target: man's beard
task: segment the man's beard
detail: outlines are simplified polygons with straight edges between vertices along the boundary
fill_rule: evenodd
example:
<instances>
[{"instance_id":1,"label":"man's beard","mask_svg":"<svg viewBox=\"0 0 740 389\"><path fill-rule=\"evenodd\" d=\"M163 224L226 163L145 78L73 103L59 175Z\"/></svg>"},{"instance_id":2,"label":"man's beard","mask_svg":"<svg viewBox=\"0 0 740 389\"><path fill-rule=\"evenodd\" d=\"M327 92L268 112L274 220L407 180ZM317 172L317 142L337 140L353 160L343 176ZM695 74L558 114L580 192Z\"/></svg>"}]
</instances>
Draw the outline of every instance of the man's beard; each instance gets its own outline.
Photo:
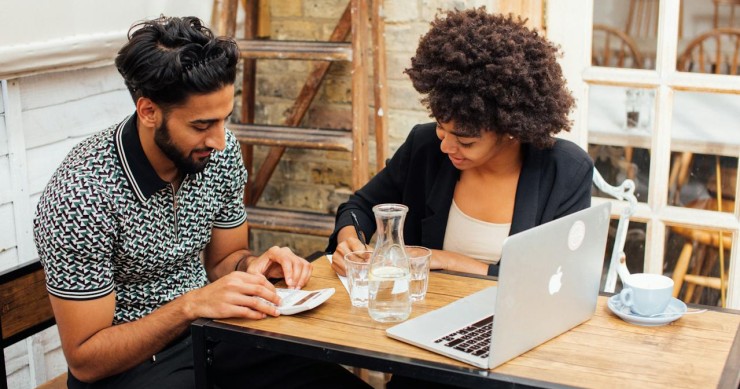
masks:
<instances>
[{"instance_id":1,"label":"man's beard","mask_svg":"<svg viewBox=\"0 0 740 389\"><path fill-rule=\"evenodd\" d=\"M192 157L192 152L187 155L174 144L170 135L170 130L167 125L167 118L165 117L161 126L155 129L154 138L155 143L165 155L169 159L174 163L180 173L185 174L193 174L198 173L204 170L210 160L210 155L199 162ZM193 150L193 152L202 151L212 151L212 149L206 148Z\"/></svg>"}]
</instances>

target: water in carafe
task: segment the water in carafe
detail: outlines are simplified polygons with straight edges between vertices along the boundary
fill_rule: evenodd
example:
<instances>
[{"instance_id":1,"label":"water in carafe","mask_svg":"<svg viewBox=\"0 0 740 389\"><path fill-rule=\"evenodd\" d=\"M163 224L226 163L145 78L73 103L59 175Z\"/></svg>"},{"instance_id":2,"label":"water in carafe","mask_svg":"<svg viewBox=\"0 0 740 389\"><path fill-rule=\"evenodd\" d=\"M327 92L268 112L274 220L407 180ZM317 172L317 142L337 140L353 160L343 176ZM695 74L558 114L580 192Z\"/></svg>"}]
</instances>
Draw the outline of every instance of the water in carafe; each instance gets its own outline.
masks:
<instances>
[{"instance_id":1,"label":"water in carafe","mask_svg":"<svg viewBox=\"0 0 740 389\"><path fill-rule=\"evenodd\" d=\"M381 204L373 207L377 225L377 241L371 260L369 279L369 288L368 311L372 319L381 322L396 322L405 320L409 317L411 310L411 303L409 291L410 275L408 258L405 251L403 239L403 225L408 208L399 204Z\"/></svg>"}]
</instances>

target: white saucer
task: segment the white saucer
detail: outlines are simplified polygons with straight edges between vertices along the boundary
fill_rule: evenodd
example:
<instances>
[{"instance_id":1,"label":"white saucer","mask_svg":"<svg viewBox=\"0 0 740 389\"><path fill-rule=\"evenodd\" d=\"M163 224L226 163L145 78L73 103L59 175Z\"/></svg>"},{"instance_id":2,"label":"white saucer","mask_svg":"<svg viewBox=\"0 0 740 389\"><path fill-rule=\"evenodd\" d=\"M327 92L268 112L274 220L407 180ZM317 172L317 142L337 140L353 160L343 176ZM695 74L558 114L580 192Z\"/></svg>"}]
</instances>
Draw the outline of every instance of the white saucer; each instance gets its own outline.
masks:
<instances>
[{"instance_id":1,"label":"white saucer","mask_svg":"<svg viewBox=\"0 0 740 389\"><path fill-rule=\"evenodd\" d=\"M618 294L609 298L607 305L610 310L619 317L629 323L644 326L661 326L672 322L680 318L687 311L687 307L685 303L675 298L672 298L663 315L654 317L648 317L639 315L631 312L630 308L622 305Z\"/></svg>"}]
</instances>

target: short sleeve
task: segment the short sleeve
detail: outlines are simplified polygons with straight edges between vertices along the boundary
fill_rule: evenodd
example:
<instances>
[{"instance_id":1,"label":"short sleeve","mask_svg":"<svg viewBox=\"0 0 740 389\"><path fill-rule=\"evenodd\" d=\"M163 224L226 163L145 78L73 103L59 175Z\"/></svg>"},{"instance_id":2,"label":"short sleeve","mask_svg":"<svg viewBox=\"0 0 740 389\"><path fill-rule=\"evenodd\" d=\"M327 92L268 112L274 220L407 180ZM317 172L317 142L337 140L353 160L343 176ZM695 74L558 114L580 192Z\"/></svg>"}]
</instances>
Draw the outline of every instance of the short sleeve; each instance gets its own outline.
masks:
<instances>
[{"instance_id":1,"label":"short sleeve","mask_svg":"<svg viewBox=\"0 0 740 389\"><path fill-rule=\"evenodd\" d=\"M34 237L38 252L45 271L47 288L50 294L63 299L84 300L100 298L112 292L114 287L112 257L115 238L115 219L107 196L98 188L92 175L60 169L54 175L41 196L34 221Z\"/></svg>"},{"instance_id":2,"label":"short sleeve","mask_svg":"<svg viewBox=\"0 0 740 389\"><path fill-rule=\"evenodd\" d=\"M223 158L218 174L225 178L220 183L219 193L222 201L222 204L216 217L213 226L217 228L227 229L237 227L243 224L246 220L246 212L243 201L244 189L247 179L247 172L242 159L240 146L235 136L230 131L226 131L226 146L220 157Z\"/></svg>"}]
</instances>

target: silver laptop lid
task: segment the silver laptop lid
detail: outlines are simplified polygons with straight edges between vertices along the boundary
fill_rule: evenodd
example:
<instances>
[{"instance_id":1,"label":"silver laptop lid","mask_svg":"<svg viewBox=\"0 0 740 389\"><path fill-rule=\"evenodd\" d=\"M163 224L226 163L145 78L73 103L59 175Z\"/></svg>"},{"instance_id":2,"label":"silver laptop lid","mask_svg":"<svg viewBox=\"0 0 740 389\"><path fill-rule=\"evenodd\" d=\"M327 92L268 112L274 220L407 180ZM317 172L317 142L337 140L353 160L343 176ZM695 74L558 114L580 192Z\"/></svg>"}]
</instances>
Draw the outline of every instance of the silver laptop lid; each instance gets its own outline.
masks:
<instances>
[{"instance_id":1,"label":"silver laptop lid","mask_svg":"<svg viewBox=\"0 0 740 389\"><path fill-rule=\"evenodd\" d=\"M611 204L605 203L581 211L508 237L503 247L493 328L493 336L489 368L497 366L529 350L587 320L593 315L596 307L605 251Z\"/></svg>"}]
</instances>

